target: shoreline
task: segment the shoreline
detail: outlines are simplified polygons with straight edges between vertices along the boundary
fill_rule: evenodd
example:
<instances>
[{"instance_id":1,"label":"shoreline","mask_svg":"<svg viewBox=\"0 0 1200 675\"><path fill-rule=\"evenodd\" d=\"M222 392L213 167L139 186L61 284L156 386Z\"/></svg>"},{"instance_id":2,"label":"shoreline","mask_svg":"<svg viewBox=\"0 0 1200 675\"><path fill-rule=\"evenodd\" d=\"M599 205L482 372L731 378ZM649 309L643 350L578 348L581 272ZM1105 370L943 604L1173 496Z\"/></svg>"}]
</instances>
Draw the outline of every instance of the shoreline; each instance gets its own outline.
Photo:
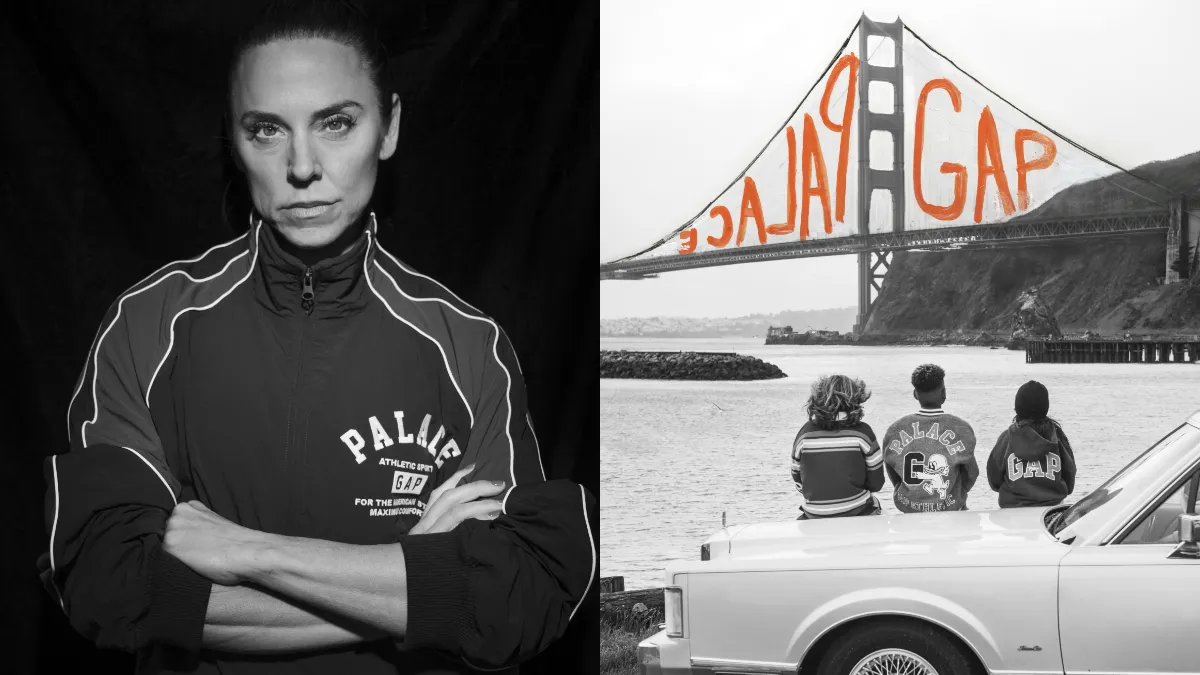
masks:
<instances>
[{"instance_id":1,"label":"shoreline","mask_svg":"<svg viewBox=\"0 0 1200 675\"><path fill-rule=\"evenodd\" d=\"M601 335L601 340L689 341L756 340L758 346L873 346L906 347L943 346L982 347L1022 351L1026 348L1023 340L1015 340L1009 336L991 334L986 332L972 333L943 331L939 332L872 334L857 336L848 333L833 337L797 334L801 339L783 340L741 336L702 337L698 336L618 335ZM1144 333L1130 334L1128 338L1122 335L1100 334L1091 331L1079 332L1072 331L1063 334L1059 340L1081 340L1100 343L1117 342L1183 341L1188 342L1200 341L1200 335L1178 332ZM1039 337L1035 339L1054 339Z\"/></svg>"}]
</instances>

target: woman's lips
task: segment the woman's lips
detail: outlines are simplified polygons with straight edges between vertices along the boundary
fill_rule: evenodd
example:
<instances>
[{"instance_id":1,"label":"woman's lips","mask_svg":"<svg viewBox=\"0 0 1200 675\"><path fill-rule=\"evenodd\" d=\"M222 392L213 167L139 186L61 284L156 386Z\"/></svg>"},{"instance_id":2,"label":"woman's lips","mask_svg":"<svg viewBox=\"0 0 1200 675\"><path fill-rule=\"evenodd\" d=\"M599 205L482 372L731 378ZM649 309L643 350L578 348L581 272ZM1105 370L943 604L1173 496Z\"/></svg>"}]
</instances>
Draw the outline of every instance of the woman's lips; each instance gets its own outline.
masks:
<instances>
[{"instance_id":1,"label":"woman's lips","mask_svg":"<svg viewBox=\"0 0 1200 675\"><path fill-rule=\"evenodd\" d=\"M302 207L290 207L283 210L296 219L308 219L315 218L329 211L335 205L332 203Z\"/></svg>"}]
</instances>

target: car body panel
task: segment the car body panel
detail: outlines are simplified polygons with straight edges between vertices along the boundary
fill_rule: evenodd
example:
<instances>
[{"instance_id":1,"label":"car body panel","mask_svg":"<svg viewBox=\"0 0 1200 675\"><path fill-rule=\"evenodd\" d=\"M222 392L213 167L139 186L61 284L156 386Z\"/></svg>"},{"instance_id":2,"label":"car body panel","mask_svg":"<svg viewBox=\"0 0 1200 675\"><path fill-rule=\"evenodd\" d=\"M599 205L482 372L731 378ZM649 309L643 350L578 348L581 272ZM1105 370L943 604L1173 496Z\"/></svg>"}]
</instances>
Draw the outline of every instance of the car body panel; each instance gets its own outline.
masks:
<instances>
[{"instance_id":1,"label":"car body panel","mask_svg":"<svg viewBox=\"0 0 1200 675\"><path fill-rule=\"evenodd\" d=\"M843 569L832 575L826 570L797 570L689 575L689 598L704 597L706 606L721 607L720 612L688 612L686 622L695 660L748 660L797 664L812 645L829 630L849 620L874 615L900 615L922 617L951 631L973 646L989 669L1061 672L1061 658L1058 652L1056 569L1054 565L1018 567L1010 565L953 566L894 568L884 575L873 569ZM1006 620L1016 614L1026 618L1016 625ZM1041 651L1018 651L1020 646L1041 646Z\"/></svg>"},{"instance_id":2,"label":"car body panel","mask_svg":"<svg viewBox=\"0 0 1200 675\"><path fill-rule=\"evenodd\" d=\"M723 536L714 535L711 561L674 564L670 568L674 573L690 569L716 571L716 566L740 570L771 569L840 569L976 565L993 566L999 560L1019 561L1023 564L1055 564L1067 549L1048 534L1044 521L1045 507L1015 509L886 515L849 518L775 522L741 526Z\"/></svg>"},{"instance_id":3,"label":"car body panel","mask_svg":"<svg viewBox=\"0 0 1200 675\"><path fill-rule=\"evenodd\" d=\"M1123 544L1098 547L1077 547L1062 560L1059 585L1062 652L1066 672L1200 673L1200 575L1200 559L1169 558L1177 546L1170 544Z\"/></svg>"}]
</instances>

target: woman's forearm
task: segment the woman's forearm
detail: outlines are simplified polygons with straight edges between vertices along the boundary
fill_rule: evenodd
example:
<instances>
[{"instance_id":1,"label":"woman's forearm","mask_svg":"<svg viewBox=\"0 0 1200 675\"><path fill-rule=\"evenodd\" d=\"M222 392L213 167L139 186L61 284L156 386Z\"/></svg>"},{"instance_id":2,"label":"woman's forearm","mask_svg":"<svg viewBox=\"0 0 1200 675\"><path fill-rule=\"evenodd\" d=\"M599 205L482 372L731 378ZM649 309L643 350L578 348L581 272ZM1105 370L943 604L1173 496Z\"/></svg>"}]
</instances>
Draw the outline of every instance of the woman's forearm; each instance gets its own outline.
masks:
<instances>
[{"instance_id":1,"label":"woman's forearm","mask_svg":"<svg viewBox=\"0 0 1200 675\"><path fill-rule=\"evenodd\" d=\"M351 545L315 539L269 535L264 545L258 548L245 578L278 594L338 617L344 617L393 638L403 638L408 628L408 600L406 567L401 544L371 545Z\"/></svg>"},{"instance_id":2,"label":"woman's forearm","mask_svg":"<svg viewBox=\"0 0 1200 675\"><path fill-rule=\"evenodd\" d=\"M353 644L385 638L385 633L314 609L309 609L294 601L280 596L274 592L249 586L225 586L214 584L210 596L203 632L202 644L205 649L242 654L267 654L296 653Z\"/></svg>"}]
</instances>

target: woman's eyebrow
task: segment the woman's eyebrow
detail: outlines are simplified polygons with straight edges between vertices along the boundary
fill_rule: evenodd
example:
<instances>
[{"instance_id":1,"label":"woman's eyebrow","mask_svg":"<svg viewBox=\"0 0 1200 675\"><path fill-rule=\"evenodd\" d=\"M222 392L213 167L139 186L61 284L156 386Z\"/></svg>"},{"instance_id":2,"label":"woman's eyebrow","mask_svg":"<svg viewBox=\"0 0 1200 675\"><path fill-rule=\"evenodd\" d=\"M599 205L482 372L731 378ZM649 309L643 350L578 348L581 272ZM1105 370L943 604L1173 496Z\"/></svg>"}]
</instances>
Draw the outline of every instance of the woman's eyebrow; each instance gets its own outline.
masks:
<instances>
[{"instance_id":1,"label":"woman's eyebrow","mask_svg":"<svg viewBox=\"0 0 1200 675\"><path fill-rule=\"evenodd\" d=\"M362 105L355 101L347 99L325 107L314 112L311 116L311 121L316 121L335 113L351 107L363 109ZM281 116L276 114L262 111L253 110L245 112L240 118L243 125L253 121L266 121L286 127L287 125Z\"/></svg>"}]
</instances>

